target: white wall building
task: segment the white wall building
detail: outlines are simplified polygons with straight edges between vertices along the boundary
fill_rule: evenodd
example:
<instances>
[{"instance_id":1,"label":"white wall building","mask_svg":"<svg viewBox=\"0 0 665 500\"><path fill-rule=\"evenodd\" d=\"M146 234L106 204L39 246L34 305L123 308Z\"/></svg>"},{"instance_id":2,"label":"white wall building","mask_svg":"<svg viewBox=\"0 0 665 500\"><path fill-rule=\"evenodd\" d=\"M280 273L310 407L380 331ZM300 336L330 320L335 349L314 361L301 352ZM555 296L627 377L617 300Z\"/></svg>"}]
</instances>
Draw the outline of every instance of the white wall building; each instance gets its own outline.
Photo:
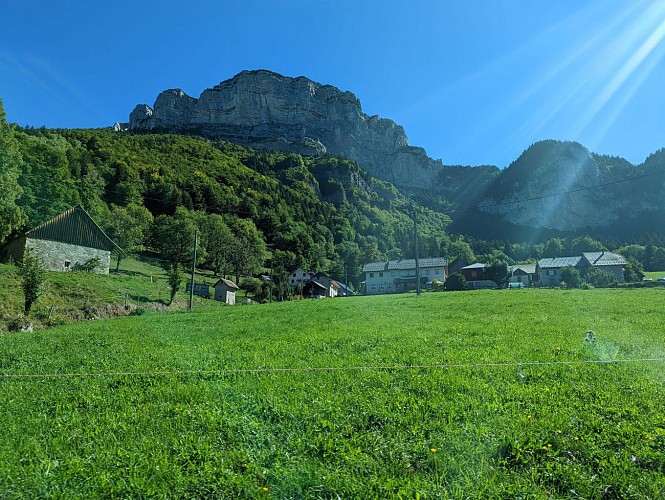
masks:
<instances>
[{"instance_id":1,"label":"white wall building","mask_svg":"<svg viewBox=\"0 0 665 500\"><path fill-rule=\"evenodd\" d=\"M384 262L367 263L363 268L365 275L365 293L369 295L393 293L401 293L416 289L416 270L415 259L403 259ZM441 257L435 258L424 258L419 260L421 287L424 287L436 280L444 283L447 276L448 259Z\"/></svg>"}]
</instances>

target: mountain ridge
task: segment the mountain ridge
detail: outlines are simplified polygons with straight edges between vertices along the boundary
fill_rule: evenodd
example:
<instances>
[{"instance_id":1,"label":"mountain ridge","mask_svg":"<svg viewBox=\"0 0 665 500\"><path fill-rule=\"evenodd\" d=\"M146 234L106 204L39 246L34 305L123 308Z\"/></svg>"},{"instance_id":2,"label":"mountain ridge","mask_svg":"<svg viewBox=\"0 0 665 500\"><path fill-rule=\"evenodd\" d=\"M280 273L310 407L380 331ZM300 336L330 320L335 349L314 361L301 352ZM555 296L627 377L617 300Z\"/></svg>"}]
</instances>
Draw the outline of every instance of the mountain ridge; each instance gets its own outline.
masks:
<instances>
[{"instance_id":1,"label":"mountain ridge","mask_svg":"<svg viewBox=\"0 0 665 500\"><path fill-rule=\"evenodd\" d=\"M261 150L283 150L305 155L330 154L355 161L373 177L390 182L404 192L418 193L424 203L450 212L458 227L479 226L478 219L486 221L479 225L508 224L518 227L565 231L607 230L628 225L643 217L655 217L658 224L663 216L665 181L655 177L649 182L639 182L639 173L665 171L665 154L653 153L640 165L635 165L622 158L593 153L577 142L546 140L534 143L506 168L501 170L493 166L474 167L448 166L427 156L425 149L410 145L404 128L390 119L364 113L359 99L351 92L315 82L304 76L289 77L267 70L246 70L202 92L198 99L190 96L178 88L160 92L152 108L146 104L137 105L130 115L128 129L135 132L165 131L198 135L214 139L220 139Z\"/></svg>"}]
</instances>

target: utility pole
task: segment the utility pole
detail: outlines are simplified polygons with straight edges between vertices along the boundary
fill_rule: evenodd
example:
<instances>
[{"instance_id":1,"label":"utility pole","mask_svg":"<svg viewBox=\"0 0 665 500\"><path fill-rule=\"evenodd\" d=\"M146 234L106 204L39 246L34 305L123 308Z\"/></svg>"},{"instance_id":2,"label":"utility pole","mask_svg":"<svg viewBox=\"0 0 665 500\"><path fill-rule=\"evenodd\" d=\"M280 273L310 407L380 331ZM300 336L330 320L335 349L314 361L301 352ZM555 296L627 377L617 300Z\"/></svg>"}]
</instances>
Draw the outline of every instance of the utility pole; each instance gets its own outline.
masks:
<instances>
[{"instance_id":1,"label":"utility pole","mask_svg":"<svg viewBox=\"0 0 665 500\"><path fill-rule=\"evenodd\" d=\"M419 257L419 240L417 218L417 210L414 204L414 222L415 244L415 256L416 278L416 290L417 296L420 296L421 292L420 274Z\"/></svg>"},{"instance_id":2,"label":"utility pole","mask_svg":"<svg viewBox=\"0 0 665 500\"><path fill-rule=\"evenodd\" d=\"M272 304L273 286L273 265L274 259L272 255L271 256L271 264L270 273L269 280L270 278L269 287L269 303Z\"/></svg>"},{"instance_id":3,"label":"utility pole","mask_svg":"<svg viewBox=\"0 0 665 500\"><path fill-rule=\"evenodd\" d=\"M190 297L189 300L189 311L192 311L193 304L194 286L195 275L196 265L197 252L198 238L198 231L195 231L195 236L193 253L193 257L191 275Z\"/></svg>"}]
</instances>

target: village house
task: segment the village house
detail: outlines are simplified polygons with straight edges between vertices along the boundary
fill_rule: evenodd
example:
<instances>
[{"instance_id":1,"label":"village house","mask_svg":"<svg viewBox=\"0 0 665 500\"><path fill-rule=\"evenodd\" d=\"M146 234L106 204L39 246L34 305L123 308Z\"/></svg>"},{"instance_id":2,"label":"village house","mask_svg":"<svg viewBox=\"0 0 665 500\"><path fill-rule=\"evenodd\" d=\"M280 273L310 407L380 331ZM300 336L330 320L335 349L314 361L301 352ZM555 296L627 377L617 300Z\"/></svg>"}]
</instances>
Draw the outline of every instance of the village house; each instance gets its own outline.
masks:
<instances>
[{"instance_id":1,"label":"village house","mask_svg":"<svg viewBox=\"0 0 665 500\"><path fill-rule=\"evenodd\" d=\"M466 281L468 289L476 289L497 288L497 284L486 275L485 270L488 264L482 263L475 263L461 268L460 272L464 277Z\"/></svg>"},{"instance_id":2,"label":"village house","mask_svg":"<svg viewBox=\"0 0 665 500\"><path fill-rule=\"evenodd\" d=\"M362 270L365 274L365 293L369 295L395 293L403 293L417 288L415 259L402 259L383 262L366 263ZM442 257L419 259L420 277L421 287L424 287L436 280L444 283L448 272L447 267L448 263L447 259Z\"/></svg>"},{"instance_id":3,"label":"village house","mask_svg":"<svg viewBox=\"0 0 665 500\"><path fill-rule=\"evenodd\" d=\"M215 292L214 296L215 300L223 302L229 305L235 305L236 293L239 288L233 281L226 279L221 278L213 286Z\"/></svg>"},{"instance_id":4,"label":"village house","mask_svg":"<svg viewBox=\"0 0 665 500\"><path fill-rule=\"evenodd\" d=\"M314 273L306 271L299 266L296 270L292 271L289 283L290 287L296 289L294 288L304 287L311 279Z\"/></svg>"},{"instance_id":5,"label":"village house","mask_svg":"<svg viewBox=\"0 0 665 500\"><path fill-rule=\"evenodd\" d=\"M508 267L511 274L508 284L523 284L523 286L528 287L538 286L540 281L538 272L537 271L537 264L518 264Z\"/></svg>"},{"instance_id":6,"label":"village house","mask_svg":"<svg viewBox=\"0 0 665 500\"><path fill-rule=\"evenodd\" d=\"M45 269L55 271L89 270L98 274L109 274L110 261L112 252L122 251L101 229L82 207L78 206L68 210L61 214L28 231L16 239L4 245L0 252L0 256L3 260L12 259L16 262L20 262L26 249L41 259Z\"/></svg>"},{"instance_id":7,"label":"village house","mask_svg":"<svg viewBox=\"0 0 665 500\"><path fill-rule=\"evenodd\" d=\"M623 270L627 262L623 256L608 252L603 251L599 252L584 252L581 256L550 258L541 259L538 263L537 267L541 286L560 286L560 272L562 268L570 266L576 268L582 277L590 268L598 268L615 276L619 283L624 283L624 277Z\"/></svg>"},{"instance_id":8,"label":"village house","mask_svg":"<svg viewBox=\"0 0 665 500\"><path fill-rule=\"evenodd\" d=\"M336 297L341 287L338 282L329 276L322 272L318 272L312 276L310 281L314 281L322 285L325 289L325 297Z\"/></svg>"}]
</instances>

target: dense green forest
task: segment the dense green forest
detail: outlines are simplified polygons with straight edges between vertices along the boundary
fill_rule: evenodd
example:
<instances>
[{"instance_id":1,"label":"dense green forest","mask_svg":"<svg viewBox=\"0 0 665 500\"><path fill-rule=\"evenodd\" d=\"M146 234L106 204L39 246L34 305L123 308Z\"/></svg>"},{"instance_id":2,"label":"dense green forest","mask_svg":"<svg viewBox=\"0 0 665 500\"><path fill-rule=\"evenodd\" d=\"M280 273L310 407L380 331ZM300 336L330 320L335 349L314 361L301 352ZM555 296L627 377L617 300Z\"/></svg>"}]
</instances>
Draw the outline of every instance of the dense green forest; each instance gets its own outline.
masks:
<instances>
[{"instance_id":1,"label":"dense green forest","mask_svg":"<svg viewBox=\"0 0 665 500\"><path fill-rule=\"evenodd\" d=\"M22 128L7 123L0 105L0 244L74 206L81 205L127 253L147 248L161 253L166 267L176 273L190 258L195 231L200 235L199 264L221 275L231 276L256 293L264 285L257 277L271 268L279 295L288 295L287 274L298 265L313 271L323 271L359 287L363 263L385 259L410 258L415 255L414 216L418 218L419 256L443 256L473 260L531 261L546 256L574 254L580 250L617 249L623 242L598 240L587 236L554 237L541 242L488 241L446 233L451 221L443 206L432 206L423 196L409 197L390 184L371 177L353 162L325 155L306 157L292 153L258 151L232 144L188 136L165 134L134 134L107 129L61 130ZM631 245L627 253L647 269L665 269L665 250L653 245Z\"/></svg>"}]
</instances>

